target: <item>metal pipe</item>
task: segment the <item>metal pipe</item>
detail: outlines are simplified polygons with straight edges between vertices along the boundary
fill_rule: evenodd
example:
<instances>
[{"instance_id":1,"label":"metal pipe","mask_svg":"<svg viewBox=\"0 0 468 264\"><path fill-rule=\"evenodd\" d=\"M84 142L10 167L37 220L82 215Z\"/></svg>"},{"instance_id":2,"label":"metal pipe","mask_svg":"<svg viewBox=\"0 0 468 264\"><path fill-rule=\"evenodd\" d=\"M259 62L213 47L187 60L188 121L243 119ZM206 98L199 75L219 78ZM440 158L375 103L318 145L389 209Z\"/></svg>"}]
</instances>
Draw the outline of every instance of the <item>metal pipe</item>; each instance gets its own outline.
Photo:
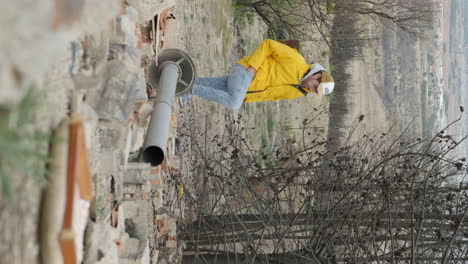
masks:
<instances>
[{"instance_id":1,"label":"metal pipe","mask_svg":"<svg viewBox=\"0 0 468 264\"><path fill-rule=\"evenodd\" d=\"M157 166L162 163L166 155L167 143L169 135L171 114L172 112L172 106L175 96L177 84L181 75L181 70L178 63L170 61L167 61L159 65L161 72L158 87L158 91L155 100L154 106L149 125L144 146L143 155L143 161L151 163L152 166Z\"/></svg>"}]
</instances>

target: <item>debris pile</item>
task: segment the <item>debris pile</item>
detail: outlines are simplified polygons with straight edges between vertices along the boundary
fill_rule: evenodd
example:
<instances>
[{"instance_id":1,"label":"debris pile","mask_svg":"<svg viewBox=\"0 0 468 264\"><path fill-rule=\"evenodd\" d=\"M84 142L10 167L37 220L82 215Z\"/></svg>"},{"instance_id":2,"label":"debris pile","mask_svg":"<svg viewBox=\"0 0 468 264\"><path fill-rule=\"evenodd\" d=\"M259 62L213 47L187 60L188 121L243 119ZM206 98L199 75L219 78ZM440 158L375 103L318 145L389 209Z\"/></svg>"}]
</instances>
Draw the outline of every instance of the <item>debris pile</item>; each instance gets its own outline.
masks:
<instances>
[{"instance_id":1,"label":"debris pile","mask_svg":"<svg viewBox=\"0 0 468 264\"><path fill-rule=\"evenodd\" d=\"M0 79L4 85L0 91L0 106L17 103L28 88L33 85L43 87L48 94L44 107L45 117L41 124L55 131L61 120L67 117L70 110L77 113L82 117L93 192L90 208L80 209L89 212L89 218L84 232L82 264L106 263L171 263L177 259L180 252L176 238L177 216L183 213L179 199L180 187L171 177L180 171L174 150L178 115L172 115L166 162L155 168L139 161L139 152L144 140L155 91L148 89L146 69L164 42L164 32L168 17L175 18L169 11L175 0L125 1L81 1L63 0L55 1L53 7L21 0L6 4L6 10L15 14L22 14L21 19L11 15L0 16L2 32L7 35L19 37L4 41L1 57ZM155 25L158 31L157 38L154 29Z\"/></svg>"}]
</instances>

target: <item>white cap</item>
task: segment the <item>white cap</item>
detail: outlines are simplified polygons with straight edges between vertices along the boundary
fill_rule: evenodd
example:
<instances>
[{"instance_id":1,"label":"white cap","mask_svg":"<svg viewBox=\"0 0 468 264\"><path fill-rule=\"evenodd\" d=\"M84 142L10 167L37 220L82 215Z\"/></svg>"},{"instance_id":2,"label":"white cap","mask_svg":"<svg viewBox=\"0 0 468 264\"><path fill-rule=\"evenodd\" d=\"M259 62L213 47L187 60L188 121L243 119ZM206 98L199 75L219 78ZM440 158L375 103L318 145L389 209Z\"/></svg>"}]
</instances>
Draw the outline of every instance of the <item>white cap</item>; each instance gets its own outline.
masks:
<instances>
[{"instance_id":1,"label":"white cap","mask_svg":"<svg viewBox=\"0 0 468 264\"><path fill-rule=\"evenodd\" d=\"M335 83L333 82L329 82L325 83L320 83L317 90L318 94L322 96L325 95L331 94L334 88Z\"/></svg>"}]
</instances>

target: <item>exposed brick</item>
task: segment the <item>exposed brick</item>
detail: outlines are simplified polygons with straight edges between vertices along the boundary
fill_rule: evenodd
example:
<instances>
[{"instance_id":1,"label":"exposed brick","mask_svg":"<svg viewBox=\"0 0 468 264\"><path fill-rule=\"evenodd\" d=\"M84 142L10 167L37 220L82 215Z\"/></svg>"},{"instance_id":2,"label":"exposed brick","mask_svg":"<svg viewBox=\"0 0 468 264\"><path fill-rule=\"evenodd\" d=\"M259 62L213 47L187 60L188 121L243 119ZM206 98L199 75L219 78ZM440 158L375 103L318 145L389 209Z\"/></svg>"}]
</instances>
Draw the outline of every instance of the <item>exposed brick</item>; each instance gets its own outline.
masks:
<instances>
[{"instance_id":1,"label":"exposed brick","mask_svg":"<svg viewBox=\"0 0 468 264\"><path fill-rule=\"evenodd\" d=\"M151 170L151 174L160 174L161 172L161 166L158 166L156 167Z\"/></svg>"},{"instance_id":2,"label":"exposed brick","mask_svg":"<svg viewBox=\"0 0 468 264\"><path fill-rule=\"evenodd\" d=\"M151 184L152 186L155 185L160 186L161 184L161 180L159 179L155 179L157 180L151 180Z\"/></svg>"},{"instance_id":3,"label":"exposed brick","mask_svg":"<svg viewBox=\"0 0 468 264\"><path fill-rule=\"evenodd\" d=\"M61 26L65 25L70 26L73 21L78 19L83 8L84 0L54 0L55 16L52 25L54 29L56 29Z\"/></svg>"},{"instance_id":4,"label":"exposed brick","mask_svg":"<svg viewBox=\"0 0 468 264\"><path fill-rule=\"evenodd\" d=\"M177 233L176 227L177 229L176 223L173 219L169 218L163 219L164 223L163 224L161 229L160 227L160 232L165 235L172 236L176 236L176 231Z\"/></svg>"},{"instance_id":5,"label":"exposed brick","mask_svg":"<svg viewBox=\"0 0 468 264\"><path fill-rule=\"evenodd\" d=\"M169 248L176 248L177 246L177 241L169 240L167 241L166 242L166 247Z\"/></svg>"},{"instance_id":6,"label":"exposed brick","mask_svg":"<svg viewBox=\"0 0 468 264\"><path fill-rule=\"evenodd\" d=\"M164 159L160 166L161 167L161 171L167 171L168 169L168 164L167 160L169 159L165 158L167 159Z\"/></svg>"},{"instance_id":7,"label":"exposed brick","mask_svg":"<svg viewBox=\"0 0 468 264\"><path fill-rule=\"evenodd\" d=\"M141 39L143 43L150 43L152 42L151 38L152 26L152 22L146 22L145 24L141 26L140 30L141 34Z\"/></svg>"},{"instance_id":8,"label":"exposed brick","mask_svg":"<svg viewBox=\"0 0 468 264\"><path fill-rule=\"evenodd\" d=\"M165 225L165 220L163 219L156 219L156 221L155 222L157 226L160 231L163 230L163 229Z\"/></svg>"},{"instance_id":9,"label":"exposed brick","mask_svg":"<svg viewBox=\"0 0 468 264\"><path fill-rule=\"evenodd\" d=\"M124 245L121 239L118 239L114 240L114 242L117 246L118 251L121 252L123 251L124 247Z\"/></svg>"},{"instance_id":10,"label":"exposed brick","mask_svg":"<svg viewBox=\"0 0 468 264\"><path fill-rule=\"evenodd\" d=\"M126 7L125 0L120 0L120 10L119 10L121 15L125 14Z\"/></svg>"},{"instance_id":11,"label":"exposed brick","mask_svg":"<svg viewBox=\"0 0 468 264\"><path fill-rule=\"evenodd\" d=\"M173 113L171 117L171 124L173 127L177 127L178 117L176 113Z\"/></svg>"},{"instance_id":12,"label":"exposed brick","mask_svg":"<svg viewBox=\"0 0 468 264\"><path fill-rule=\"evenodd\" d=\"M138 112L142 106L148 103L147 101L136 101L135 104L135 111Z\"/></svg>"},{"instance_id":13,"label":"exposed brick","mask_svg":"<svg viewBox=\"0 0 468 264\"><path fill-rule=\"evenodd\" d=\"M142 35L140 31L140 26L137 24L135 24L135 35L137 36L138 42L137 40L136 48L141 49L143 45L143 40Z\"/></svg>"}]
</instances>

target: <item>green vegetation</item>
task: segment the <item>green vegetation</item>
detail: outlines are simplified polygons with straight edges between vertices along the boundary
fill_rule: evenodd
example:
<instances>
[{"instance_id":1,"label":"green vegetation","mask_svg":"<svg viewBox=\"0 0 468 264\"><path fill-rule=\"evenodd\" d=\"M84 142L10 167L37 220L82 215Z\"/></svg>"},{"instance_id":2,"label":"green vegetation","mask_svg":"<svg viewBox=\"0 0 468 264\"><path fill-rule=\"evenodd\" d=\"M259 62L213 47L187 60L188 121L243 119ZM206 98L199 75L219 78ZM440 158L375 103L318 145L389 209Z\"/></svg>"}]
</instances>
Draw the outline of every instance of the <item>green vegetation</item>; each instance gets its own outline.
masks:
<instances>
[{"instance_id":1,"label":"green vegetation","mask_svg":"<svg viewBox=\"0 0 468 264\"><path fill-rule=\"evenodd\" d=\"M428 65L433 65L434 63L434 59L432 55L428 54L427 57Z\"/></svg>"},{"instance_id":2,"label":"green vegetation","mask_svg":"<svg viewBox=\"0 0 468 264\"><path fill-rule=\"evenodd\" d=\"M268 109L267 114L267 130L269 137L271 137L273 136L273 132L275 128L276 124L276 123L273 117L273 113L271 109Z\"/></svg>"},{"instance_id":3,"label":"green vegetation","mask_svg":"<svg viewBox=\"0 0 468 264\"><path fill-rule=\"evenodd\" d=\"M244 0L240 1L236 1L235 7L235 18L242 26L246 19L249 24L253 22L253 15L256 14L261 18L268 27L267 37L273 39L279 40L296 39L306 34L302 27L306 16L300 14L305 10L305 2L295 0L291 1L271 0L262 2L257 1Z\"/></svg>"},{"instance_id":4,"label":"green vegetation","mask_svg":"<svg viewBox=\"0 0 468 264\"><path fill-rule=\"evenodd\" d=\"M249 114L250 115L252 110L251 109L251 104L245 104L245 109L248 115Z\"/></svg>"},{"instance_id":5,"label":"green vegetation","mask_svg":"<svg viewBox=\"0 0 468 264\"><path fill-rule=\"evenodd\" d=\"M283 129L285 130L287 134L293 141L297 141L299 137L298 133L297 132L296 133L297 129L294 129L291 124L288 123L283 125Z\"/></svg>"},{"instance_id":6,"label":"green vegetation","mask_svg":"<svg viewBox=\"0 0 468 264\"><path fill-rule=\"evenodd\" d=\"M0 108L0 184L2 196L8 201L13 202L17 199L15 187L13 181L13 177L26 177L30 178L36 182L38 186L44 187L46 183L46 165L48 160L47 147L50 139L50 135L34 127L36 123L35 114L39 106L39 102L42 97L34 88L31 88L24 98L14 107L10 109Z\"/></svg>"},{"instance_id":7,"label":"green vegetation","mask_svg":"<svg viewBox=\"0 0 468 264\"><path fill-rule=\"evenodd\" d=\"M328 2L327 5L327 14L329 14L333 13L334 10L336 5L334 0L332 0Z\"/></svg>"},{"instance_id":8,"label":"green vegetation","mask_svg":"<svg viewBox=\"0 0 468 264\"><path fill-rule=\"evenodd\" d=\"M278 123L275 121L274 116L275 106L272 104L263 104L259 105L251 104L245 104L246 112L257 113L253 116L254 120L254 132L249 138L249 142L252 147L259 150L259 155L256 161L259 166L264 167L270 167L273 163L272 144L272 140L274 132L278 128Z\"/></svg>"},{"instance_id":9,"label":"green vegetation","mask_svg":"<svg viewBox=\"0 0 468 264\"><path fill-rule=\"evenodd\" d=\"M235 4L234 7L234 18L238 23L240 25L245 25L246 22L246 20L249 25L253 24L254 20L254 13L252 12L246 11L241 5L237 4Z\"/></svg>"},{"instance_id":10,"label":"green vegetation","mask_svg":"<svg viewBox=\"0 0 468 264\"><path fill-rule=\"evenodd\" d=\"M199 60L201 56L201 53L199 52L193 52L191 49L187 51L187 52L191 58L195 60Z\"/></svg>"},{"instance_id":11,"label":"green vegetation","mask_svg":"<svg viewBox=\"0 0 468 264\"><path fill-rule=\"evenodd\" d=\"M209 109L210 107L210 112L216 112L217 110L217 108L215 104L210 104Z\"/></svg>"},{"instance_id":12,"label":"green vegetation","mask_svg":"<svg viewBox=\"0 0 468 264\"><path fill-rule=\"evenodd\" d=\"M262 134L261 141L262 145L259 151L259 155L257 159L257 163L258 163L260 167L270 167L272 166L274 161L273 156L272 150L270 146L270 141L267 134L266 135L265 130Z\"/></svg>"},{"instance_id":13,"label":"green vegetation","mask_svg":"<svg viewBox=\"0 0 468 264\"><path fill-rule=\"evenodd\" d=\"M223 39L222 46L222 54L224 58L225 69L228 69L228 53L230 49L231 37L231 28L227 25L225 24L222 29L222 35Z\"/></svg>"},{"instance_id":14,"label":"green vegetation","mask_svg":"<svg viewBox=\"0 0 468 264\"><path fill-rule=\"evenodd\" d=\"M292 129L292 125L287 123L288 124L284 124L283 127L286 131L288 131Z\"/></svg>"},{"instance_id":15,"label":"green vegetation","mask_svg":"<svg viewBox=\"0 0 468 264\"><path fill-rule=\"evenodd\" d=\"M96 199L96 214L98 218L104 218L105 216L105 209L106 203L103 196L101 195L99 195Z\"/></svg>"}]
</instances>

